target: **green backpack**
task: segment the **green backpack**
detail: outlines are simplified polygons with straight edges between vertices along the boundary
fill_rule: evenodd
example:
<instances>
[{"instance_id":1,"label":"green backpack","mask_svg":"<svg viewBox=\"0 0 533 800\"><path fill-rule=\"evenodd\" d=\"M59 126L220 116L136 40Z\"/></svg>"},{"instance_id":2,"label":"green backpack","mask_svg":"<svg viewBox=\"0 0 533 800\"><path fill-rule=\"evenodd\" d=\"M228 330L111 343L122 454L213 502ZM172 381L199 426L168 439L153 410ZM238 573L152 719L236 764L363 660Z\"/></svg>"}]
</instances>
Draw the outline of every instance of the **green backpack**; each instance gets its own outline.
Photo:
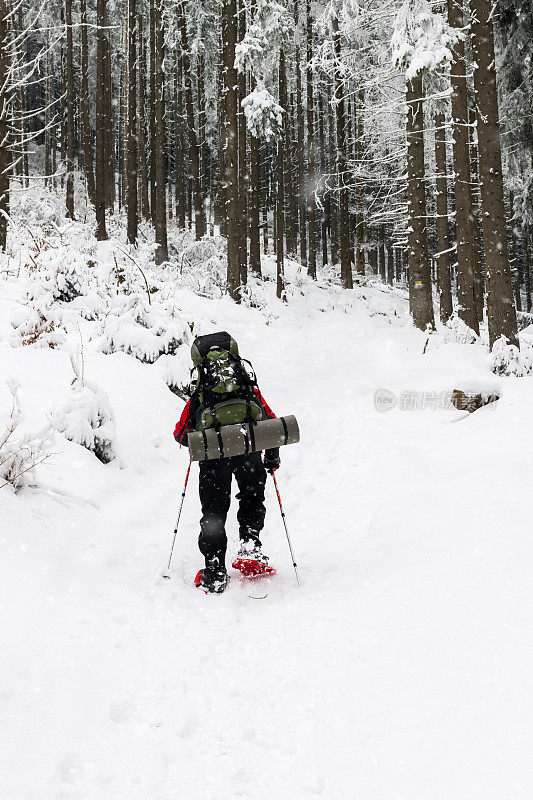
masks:
<instances>
[{"instance_id":1,"label":"green backpack","mask_svg":"<svg viewBox=\"0 0 533 800\"><path fill-rule=\"evenodd\" d=\"M191 350L193 365L192 397L196 399L198 406L196 414L196 429L198 430L248 422L253 423L265 417L264 409L254 392L257 382L254 372L251 377L239 355L237 342L226 331L195 338Z\"/></svg>"}]
</instances>

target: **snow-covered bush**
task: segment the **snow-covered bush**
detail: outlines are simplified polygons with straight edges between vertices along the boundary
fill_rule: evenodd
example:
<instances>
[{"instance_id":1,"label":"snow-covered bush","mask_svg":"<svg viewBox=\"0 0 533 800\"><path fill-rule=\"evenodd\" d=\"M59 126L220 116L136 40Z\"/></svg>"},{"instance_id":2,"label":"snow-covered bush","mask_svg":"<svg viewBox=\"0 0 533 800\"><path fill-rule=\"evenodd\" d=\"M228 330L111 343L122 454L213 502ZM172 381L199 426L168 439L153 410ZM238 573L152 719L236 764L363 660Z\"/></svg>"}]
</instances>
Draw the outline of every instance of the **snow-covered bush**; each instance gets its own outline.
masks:
<instances>
[{"instance_id":1,"label":"snow-covered bush","mask_svg":"<svg viewBox=\"0 0 533 800\"><path fill-rule=\"evenodd\" d=\"M181 279L180 283L184 288L188 288L201 296L219 299L226 290L227 248L227 241L221 237L205 237L200 241L194 241L183 248L180 261ZM166 279L168 283L168 273Z\"/></svg>"},{"instance_id":2,"label":"snow-covered bush","mask_svg":"<svg viewBox=\"0 0 533 800\"><path fill-rule=\"evenodd\" d=\"M190 370L190 349L187 345L180 348L174 356L164 355L157 362L157 367L164 381L172 392L183 399L188 400L189 396Z\"/></svg>"},{"instance_id":3,"label":"snow-covered bush","mask_svg":"<svg viewBox=\"0 0 533 800\"><path fill-rule=\"evenodd\" d=\"M492 364L492 370L495 374L502 375L513 375L520 377L530 374L533 369L533 355L531 347L525 345L522 351L518 349L515 345L510 345L506 337L502 335L493 345L491 356Z\"/></svg>"},{"instance_id":4,"label":"snow-covered bush","mask_svg":"<svg viewBox=\"0 0 533 800\"><path fill-rule=\"evenodd\" d=\"M67 439L84 447L94 453L99 460L105 464L113 460L116 455L114 445L116 433L115 419L108 397L104 391L95 385L77 378L74 383L64 403L60 407L49 410L49 418L53 428Z\"/></svg>"},{"instance_id":5,"label":"snow-covered bush","mask_svg":"<svg viewBox=\"0 0 533 800\"><path fill-rule=\"evenodd\" d=\"M62 321L62 315L60 309L55 306L50 291L33 300L28 297L26 305L17 306L9 318L15 333L10 337L10 343L13 347L33 345L37 347L48 347L52 349L62 346L67 341Z\"/></svg>"},{"instance_id":6,"label":"snow-covered bush","mask_svg":"<svg viewBox=\"0 0 533 800\"><path fill-rule=\"evenodd\" d=\"M479 338L475 332L461 319L457 316L454 315L447 321L444 336L444 342L447 343L473 344L477 342Z\"/></svg>"},{"instance_id":7,"label":"snow-covered bush","mask_svg":"<svg viewBox=\"0 0 533 800\"><path fill-rule=\"evenodd\" d=\"M17 430L23 420L23 415L18 392L21 385L12 380L7 382L12 398L12 407L7 419L4 430L0 435L0 489L10 484L15 491L31 485L35 485L36 480L35 471L36 466L50 457L53 443L53 436L49 425L40 432L35 434L17 435Z\"/></svg>"},{"instance_id":8,"label":"snow-covered bush","mask_svg":"<svg viewBox=\"0 0 533 800\"><path fill-rule=\"evenodd\" d=\"M117 307L116 312L109 315L104 323L103 338L99 348L106 354L121 351L133 356L145 363L153 363L162 355L175 353L182 344L189 341L189 328L182 319L172 315L171 311L156 303L149 305L138 296L127 298L126 304Z\"/></svg>"}]
</instances>

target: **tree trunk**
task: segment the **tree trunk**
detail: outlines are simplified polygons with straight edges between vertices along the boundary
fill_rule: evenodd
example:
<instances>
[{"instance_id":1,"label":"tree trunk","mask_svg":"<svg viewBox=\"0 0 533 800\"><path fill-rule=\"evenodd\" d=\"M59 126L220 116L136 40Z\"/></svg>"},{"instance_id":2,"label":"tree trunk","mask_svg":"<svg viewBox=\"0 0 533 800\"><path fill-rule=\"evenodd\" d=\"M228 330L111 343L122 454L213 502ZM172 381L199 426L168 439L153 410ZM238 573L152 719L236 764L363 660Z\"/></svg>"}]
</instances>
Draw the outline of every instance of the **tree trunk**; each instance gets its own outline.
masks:
<instances>
[{"instance_id":1,"label":"tree trunk","mask_svg":"<svg viewBox=\"0 0 533 800\"><path fill-rule=\"evenodd\" d=\"M313 73L310 64L312 57L312 21L310 0L306 0L306 50L307 60L306 79L307 143L307 210L309 237L308 274L316 280L316 244L315 213L316 203L315 199L316 181L314 129L314 108Z\"/></svg>"},{"instance_id":2,"label":"tree trunk","mask_svg":"<svg viewBox=\"0 0 533 800\"><path fill-rule=\"evenodd\" d=\"M202 193L200 170L200 155L195 125L192 86L190 56L184 0L180 0L177 7L177 20L181 38L185 101L189 139L189 160L192 173L195 226L196 239L201 239L207 232L205 209Z\"/></svg>"},{"instance_id":3,"label":"tree trunk","mask_svg":"<svg viewBox=\"0 0 533 800\"><path fill-rule=\"evenodd\" d=\"M468 136L468 108L464 42L460 40L454 48L454 57L450 69L452 92L453 150L455 189L455 217L457 248L457 280L458 316L473 330L479 334L478 316L476 312L474 283L475 279L475 267L471 215L470 162ZM462 30L464 25L462 6L457 0L448 0L448 22L453 27Z\"/></svg>"},{"instance_id":4,"label":"tree trunk","mask_svg":"<svg viewBox=\"0 0 533 800\"><path fill-rule=\"evenodd\" d=\"M325 129L324 118L325 114L323 92L319 93L319 131L320 153L320 169L323 182L327 173L327 159L325 137ZM325 192L322 187L321 196L322 209L321 212L321 229L322 251L322 266L326 267L328 263L327 230L327 224L326 203Z\"/></svg>"},{"instance_id":5,"label":"tree trunk","mask_svg":"<svg viewBox=\"0 0 533 800\"><path fill-rule=\"evenodd\" d=\"M302 91L302 74L301 57L299 43L299 35L297 30L298 20L298 2L294 2L295 18L296 42L295 54L296 70L296 99L297 121L297 140L299 199L299 241L300 263L303 268L307 269L307 233L306 226L307 212L305 158L305 127Z\"/></svg>"},{"instance_id":6,"label":"tree trunk","mask_svg":"<svg viewBox=\"0 0 533 800\"><path fill-rule=\"evenodd\" d=\"M380 224L379 229L379 242L378 246L379 252L379 272L381 280L385 283L386 281L385 240L385 226Z\"/></svg>"},{"instance_id":7,"label":"tree trunk","mask_svg":"<svg viewBox=\"0 0 533 800\"><path fill-rule=\"evenodd\" d=\"M477 152L477 145L474 140L474 127L476 123L476 114L475 109L469 107L468 111L469 127L470 172L471 178L470 190L471 206L470 221L472 232L472 242L474 265L474 294L477 317L480 323L483 319L484 305L484 292L483 263L481 249L481 234L479 212L480 203L479 170L479 162Z\"/></svg>"},{"instance_id":8,"label":"tree trunk","mask_svg":"<svg viewBox=\"0 0 533 800\"><path fill-rule=\"evenodd\" d=\"M147 107L146 86L146 47L143 34L143 16L140 12L137 16L138 46L139 53L138 62L138 73L139 77L138 86L139 93L138 126L138 157L140 200L140 208L143 219L150 220L150 211L148 183L147 143L146 128L146 111Z\"/></svg>"},{"instance_id":9,"label":"tree trunk","mask_svg":"<svg viewBox=\"0 0 533 800\"><path fill-rule=\"evenodd\" d=\"M283 128L278 138L277 145L277 192L276 215L276 250L277 272L277 288L276 293L278 298L282 298L283 288L284 262L284 232L285 225L284 214L285 209L284 186L284 157L285 127L287 122L285 113L283 120ZM286 109L286 78L285 55L283 49L280 49L279 60L279 95L280 105Z\"/></svg>"},{"instance_id":10,"label":"tree trunk","mask_svg":"<svg viewBox=\"0 0 533 800\"><path fill-rule=\"evenodd\" d=\"M240 301L239 240L238 173L238 132L237 109L237 76L235 66L235 51L237 40L237 0L224 0L223 14L224 62L225 152L226 217L227 221L227 280L228 290L233 300Z\"/></svg>"},{"instance_id":11,"label":"tree trunk","mask_svg":"<svg viewBox=\"0 0 533 800\"><path fill-rule=\"evenodd\" d=\"M298 251L298 219L299 211L298 200L299 196L298 173L297 128L297 114L294 93L291 92L288 100L285 151L286 174L288 182L286 186L286 209L287 213L286 238L287 253L295 258Z\"/></svg>"},{"instance_id":12,"label":"tree trunk","mask_svg":"<svg viewBox=\"0 0 533 800\"><path fill-rule=\"evenodd\" d=\"M347 163L345 106L340 76L336 71L335 78L337 165L337 169L339 184L339 232L340 248L341 280L343 287L349 289L353 289L350 236L349 199L349 189L347 183ZM338 19L334 15L332 22L335 55L337 64L341 65L341 46Z\"/></svg>"},{"instance_id":13,"label":"tree trunk","mask_svg":"<svg viewBox=\"0 0 533 800\"><path fill-rule=\"evenodd\" d=\"M388 285L393 286L394 282L395 275L394 266L394 252L393 247L392 240L391 236L387 236L387 281Z\"/></svg>"},{"instance_id":14,"label":"tree trunk","mask_svg":"<svg viewBox=\"0 0 533 800\"><path fill-rule=\"evenodd\" d=\"M532 253L530 241L531 237L528 227L527 225L524 231L524 242L525 278L526 300L526 311L531 313L532 305L532 287L531 274L532 270L531 261L531 257Z\"/></svg>"},{"instance_id":15,"label":"tree trunk","mask_svg":"<svg viewBox=\"0 0 533 800\"><path fill-rule=\"evenodd\" d=\"M410 309L415 325L422 330L429 328L434 329L434 319L432 299L431 274L427 238L425 184L423 98L423 81L420 75L407 82L406 94L407 112L406 128L407 138L408 219L409 229L408 239L409 251L409 287Z\"/></svg>"},{"instance_id":16,"label":"tree trunk","mask_svg":"<svg viewBox=\"0 0 533 800\"><path fill-rule=\"evenodd\" d=\"M250 243L249 263L251 272L260 278L261 275L261 256L260 233L260 214L261 176L260 163L261 145L259 139L250 134L250 181L248 211L248 227ZM254 89L256 85L255 79L252 78Z\"/></svg>"},{"instance_id":17,"label":"tree trunk","mask_svg":"<svg viewBox=\"0 0 533 800\"><path fill-rule=\"evenodd\" d=\"M437 269L440 306L440 320L444 324L449 320L453 312L451 284L448 255L448 213L447 190L445 113L438 113L435 117L435 146L436 178L436 224L437 246Z\"/></svg>"},{"instance_id":18,"label":"tree trunk","mask_svg":"<svg viewBox=\"0 0 533 800\"><path fill-rule=\"evenodd\" d=\"M107 2L106 0L105 7L105 19L106 35L104 39L105 51L104 67L105 71L105 92L104 96L105 100L105 111L104 115L105 133L106 182L106 206L113 212L116 197L115 176L115 158L114 133L113 110L114 105L112 71L111 56L111 45L109 20Z\"/></svg>"},{"instance_id":19,"label":"tree trunk","mask_svg":"<svg viewBox=\"0 0 533 800\"><path fill-rule=\"evenodd\" d=\"M163 70L164 42L162 20L162 0L158 0L155 9L155 110L155 175L156 181L155 194L156 210L155 233L156 248L155 255L155 264L161 264L168 261L166 197L165 140L164 78Z\"/></svg>"},{"instance_id":20,"label":"tree trunk","mask_svg":"<svg viewBox=\"0 0 533 800\"><path fill-rule=\"evenodd\" d=\"M74 135L74 90L72 12L72 0L65 0L66 51L66 173L66 200L67 218L74 219L74 160L75 156Z\"/></svg>"},{"instance_id":21,"label":"tree trunk","mask_svg":"<svg viewBox=\"0 0 533 800\"><path fill-rule=\"evenodd\" d=\"M246 120L241 103L246 95L246 74L243 70L238 76L238 95L237 104L238 126L238 191L239 217L241 221L239 228L239 270L241 287L247 284L248 261L247 254L247 227L246 223L247 217L247 198L249 178L248 174L247 151L247 141ZM240 0L238 11L238 38L240 42L244 39L246 28L246 4Z\"/></svg>"},{"instance_id":22,"label":"tree trunk","mask_svg":"<svg viewBox=\"0 0 533 800\"><path fill-rule=\"evenodd\" d=\"M92 135L90 117L89 92L89 62L88 39L88 25L86 5L86 0L80 0L81 44L81 62L80 113L81 139L83 154L83 164L89 201L95 205L95 186L92 144Z\"/></svg>"},{"instance_id":23,"label":"tree trunk","mask_svg":"<svg viewBox=\"0 0 533 800\"><path fill-rule=\"evenodd\" d=\"M185 199L184 156L184 147L183 124L184 119L183 102L183 87L182 64L181 54L179 52L176 59L175 72L175 155L174 159L175 169L175 192L176 216L179 228L185 229L186 205Z\"/></svg>"},{"instance_id":24,"label":"tree trunk","mask_svg":"<svg viewBox=\"0 0 533 800\"><path fill-rule=\"evenodd\" d=\"M127 237L129 243L135 245L137 241L138 229L137 162L137 42L136 19L136 0L128 0L128 102L127 113L128 117L127 166Z\"/></svg>"},{"instance_id":25,"label":"tree trunk","mask_svg":"<svg viewBox=\"0 0 533 800\"><path fill-rule=\"evenodd\" d=\"M149 0L149 50L150 54L149 65L149 169L150 191L150 207L152 223L155 227L156 219L156 154L155 111L156 83L156 54L155 56L156 42L155 7L156 0Z\"/></svg>"},{"instance_id":26,"label":"tree trunk","mask_svg":"<svg viewBox=\"0 0 533 800\"><path fill-rule=\"evenodd\" d=\"M96 226L96 237L99 241L108 239L106 228L106 207L108 171L107 169L106 144L107 139L105 118L106 114L106 58L107 52L106 41L109 34L106 28L106 0L97 0L97 66L96 89L96 156L95 160Z\"/></svg>"},{"instance_id":27,"label":"tree trunk","mask_svg":"<svg viewBox=\"0 0 533 800\"><path fill-rule=\"evenodd\" d=\"M338 264L339 258L339 235L338 212L338 199L336 175L337 164L336 160L337 148L336 143L335 120L332 103L331 90L331 84L328 84L328 128L329 150L329 174L328 181L330 188L330 239L331 261L332 266Z\"/></svg>"},{"instance_id":28,"label":"tree trunk","mask_svg":"<svg viewBox=\"0 0 533 800\"><path fill-rule=\"evenodd\" d=\"M477 123L484 251L487 292L487 307L490 348L503 334L511 344L518 346L516 310L513 299L508 253L504 202L497 88L496 81L493 25L492 20L492 3L487 0L471 0L472 23L471 28L472 49L476 67L474 71L474 86L477 109Z\"/></svg>"},{"instance_id":29,"label":"tree trunk","mask_svg":"<svg viewBox=\"0 0 533 800\"><path fill-rule=\"evenodd\" d=\"M356 208L356 228L355 232L356 268L358 275L364 275L365 271L365 259L364 255L365 233L364 206L364 195L361 177L358 173L355 178ZM364 154L364 142L363 138L364 130L362 112L365 96L364 88L360 88L357 95L356 112L356 143L355 154L358 170L362 169Z\"/></svg>"},{"instance_id":30,"label":"tree trunk","mask_svg":"<svg viewBox=\"0 0 533 800\"><path fill-rule=\"evenodd\" d=\"M8 146L9 133L8 128L8 112L9 104L8 87L3 79L0 84L0 251L5 252L7 244L7 232L9 209L10 174L11 156ZM7 37L7 23L6 18L8 10L5 0L0 0L0 75L4 76L8 75L9 65L6 49L3 45Z\"/></svg>"},{"instance_id":31,"label":"tree trunk","mask_svg":"<svg viewBox=\"0 0 533 800\"><path fill-rule=\"evenodd\" d=\"M49 188L50 182L50 176L52 172L52 163L51 144L52 134L50 130L52 116L51 111L51 107L53 96L53 59L50 50L50 37L47 31L46 40L47 53L46 60L46 67L47 71L45 87L45 162L44 166L45 172L45 186Z\"/></svg>"},{"instance_id":32,"label":"tree trunk","mask_svg":"<svg viewBox=\"0 0 533 800\"><path fill-rule=\"evenodd\" d=\"M205 61L203 52L197 53L197 104L198 138L199 172L200 194L204 216L205 234L207 231L207 216L208 174L207 155L206 132L206 107L205 84Z\"/></svg>"}]
</instances>

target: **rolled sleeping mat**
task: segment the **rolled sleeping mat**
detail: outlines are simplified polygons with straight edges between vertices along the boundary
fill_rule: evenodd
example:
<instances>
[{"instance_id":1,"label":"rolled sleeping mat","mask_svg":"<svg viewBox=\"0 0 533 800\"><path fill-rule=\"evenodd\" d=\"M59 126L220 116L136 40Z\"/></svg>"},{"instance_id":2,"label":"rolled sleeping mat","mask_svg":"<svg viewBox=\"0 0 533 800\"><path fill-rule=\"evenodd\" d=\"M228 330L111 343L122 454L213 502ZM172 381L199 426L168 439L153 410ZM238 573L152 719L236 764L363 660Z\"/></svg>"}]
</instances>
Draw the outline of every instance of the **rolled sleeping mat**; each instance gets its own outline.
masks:
<instances>
[{"instance_id":1,"label":"rolled sleeping mat","mask_svg":"<svg viewBox=\"0 0 533 800\"><path fill-rule=\"evenodd\" d=\"M299 442L300 438L298 423L293 414L289 416L259 421L255 423L242 423L224 426L220 427L218 432L213 428L188 433L189 454L192 461L204 461L231 457L278 447Z\"/></svg>"}]
</instances>

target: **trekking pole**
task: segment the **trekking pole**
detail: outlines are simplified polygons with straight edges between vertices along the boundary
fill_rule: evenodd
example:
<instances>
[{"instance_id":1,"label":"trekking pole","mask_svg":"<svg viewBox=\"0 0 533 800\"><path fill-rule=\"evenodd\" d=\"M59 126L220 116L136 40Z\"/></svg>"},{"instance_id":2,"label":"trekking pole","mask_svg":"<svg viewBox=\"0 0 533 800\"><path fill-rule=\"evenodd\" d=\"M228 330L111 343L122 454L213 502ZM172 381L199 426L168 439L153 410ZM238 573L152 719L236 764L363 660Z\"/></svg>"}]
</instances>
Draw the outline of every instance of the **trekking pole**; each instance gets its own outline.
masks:
<instances>
[{"instance_id":1,"label":"trekking pole","mask_svg":"<svg viewBox=\"0 0 533 800\"><path fill-rule=\"evenodd\" d=\"M300 583L298 574L297 567L291 542L287 526L285 514L283 507L282 502L277 483L274 470L270 470L273 479L278 500L280 508L282 518L289 547L293 565L295 573L298 586L300 587Z\"/></svg>"},{"instance_id":2,"label":"trekking pole","mask_svg":"<svg viewBox=\"0 0 533 800\"><path fill-rule=\"evenodd\" d=\"M170 579L170 567L174 549L176 538L184 501L186 491L189 478L192 461L190 459L187 471L183 491L181 497L181 501L178 515L176 523L173 534L173 538L172 543L170 554L166 571L162 573L162 577L166 579Z\"/></svg>"}]
</instances>

